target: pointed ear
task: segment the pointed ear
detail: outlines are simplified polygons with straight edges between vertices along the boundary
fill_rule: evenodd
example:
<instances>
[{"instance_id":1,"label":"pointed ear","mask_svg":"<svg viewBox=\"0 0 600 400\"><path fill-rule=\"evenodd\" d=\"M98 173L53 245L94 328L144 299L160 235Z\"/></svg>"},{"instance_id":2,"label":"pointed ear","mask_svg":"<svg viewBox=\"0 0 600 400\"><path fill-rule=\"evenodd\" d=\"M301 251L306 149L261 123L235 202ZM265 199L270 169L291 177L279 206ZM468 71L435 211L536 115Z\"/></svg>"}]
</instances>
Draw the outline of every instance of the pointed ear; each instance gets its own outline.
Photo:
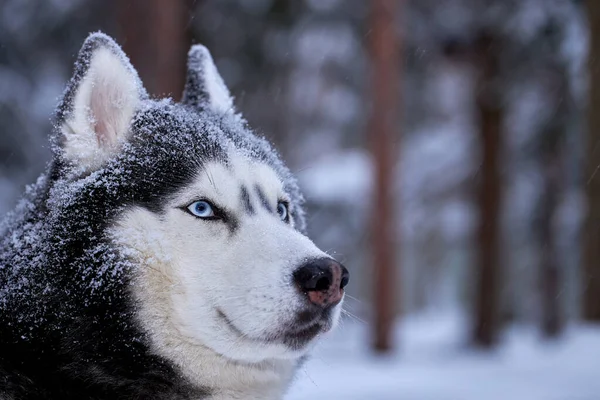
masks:
<instances>
[{"instance_id":1,"label":"pointed ear","mask_svg":"<svg viewBox=\"0 0 600 400\"><path fill-rule=\"evenodd\" d=\"M99 167L110 157L117 153L120 147L127 138L134 113L142 99L146 98L147 94L135 70L124 53L112 38L102 33L94 33L87 38L82 47L75 65L74 75L68 85L57 111L57 121L63 158L87 170L92 170Z\"/></svg>"},{"instance_id":2,"label":"pointed ear","mask_svg":"<svg viewBox=\"0 0 600 400\"><path fill-rule=\"evenodd\" d=\"M220 114L231 113L235 113L233 104L233 100L222 78L218 72L208 49L201 45L193 45L188 54L188 66L186 82L183 96L182 103L190 105L202 110L209 109Z\"/></svg>"}]
</instances>

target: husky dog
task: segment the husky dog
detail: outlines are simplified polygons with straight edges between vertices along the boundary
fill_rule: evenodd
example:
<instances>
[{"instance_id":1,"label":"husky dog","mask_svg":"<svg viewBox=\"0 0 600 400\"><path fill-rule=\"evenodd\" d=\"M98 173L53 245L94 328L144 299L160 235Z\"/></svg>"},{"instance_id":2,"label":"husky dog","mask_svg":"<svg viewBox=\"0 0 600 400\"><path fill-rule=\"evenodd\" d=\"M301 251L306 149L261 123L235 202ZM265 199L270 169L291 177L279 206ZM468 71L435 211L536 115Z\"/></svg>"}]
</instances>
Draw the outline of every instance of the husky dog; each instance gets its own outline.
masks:
<instances>
[{"instance_id":1,"label":"husky dog","mask_svg":"<svg viewBox=\"0 0 600 400\"><path fill-rule=\"evenodd\" d=\"M319 335L333 328L339 317L349 271L313 244L306 236L301 194L293 176L266 141L254 135L234 109L232 99L206 48L196 44L189 52L187 79L182 102L150 99L132 65L116 43L101 32L89 36L80 51L73 76L58 107L51 139L54 156L46 172L26 191L25 197L0 227L0 399L281 399L296 369Z\"/></svg>"}]
</instances>

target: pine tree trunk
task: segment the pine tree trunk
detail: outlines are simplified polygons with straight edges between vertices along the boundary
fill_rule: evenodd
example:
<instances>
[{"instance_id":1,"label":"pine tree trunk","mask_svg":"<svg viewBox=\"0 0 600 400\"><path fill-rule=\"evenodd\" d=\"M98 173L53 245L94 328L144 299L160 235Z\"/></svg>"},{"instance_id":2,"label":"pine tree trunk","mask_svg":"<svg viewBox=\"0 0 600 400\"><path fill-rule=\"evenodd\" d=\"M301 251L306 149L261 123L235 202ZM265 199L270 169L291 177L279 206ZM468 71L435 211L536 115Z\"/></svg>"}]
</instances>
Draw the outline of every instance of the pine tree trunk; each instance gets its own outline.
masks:
<instances>
[{"instance_id":1,"label":"pine tree trunk","mask_svg":"<svg viewBox=\"0 0 600 400\"><path fill-rule=\"evenodd\" d=\"M126 53L131 59L132 63L137 70L149 93L155 96L170 96L179 101L182 94L185 78L187 52L190 42L188 31L188 15L190 8L189 0L129 0L125 1L115 0L115 3L120 40Z\"/></svg>"},{"instance_id":2,"label":"pine tree trunk","mask_svg":"<svg viewBox=\"0 0 600 400\"><path fill-rule=\"evenodd\" d=\"M480 218L477 236L477 285L473 339L475 344L482 347L491 347L496 343L498 326L499 286L499 220L501 189L499 170L499 156L501 141L501 127L503 115L497 92L494 87L498 78L498 43L492 36L482 33L476 44L476 57L480 71L480 76L477 93L476 105L480 129L480 140L482 152L482 158L480 170L481 179L478 191L478 203Z\"/></svg>"},{"instance_id":3,"label":"pine tree trunk","mask_svg":"<svg viewBox=\"0 0 600 400\"><path fill-rule=\"evenodd\" d=\"M568 72L565 67L558 63L549 66L548 82L552 82L551 92L555 94L554 102L557 106L555 112L548 122L540 138L538 149L541 156L541 166L544 183L543 192L538 204L537 237L539 241L540 260L542 317L541 326L543 335L548 338L555 338L562 332L563 324L561 288L562 272L560 255L558 250L557 231L553 224L559 205L565 171L564 148L569 132L569 121L571 117L573 108L573 101L569 87Z\"/></svg>"},{"instance_id":4,"label":"pine tree trunk","mask_svg":"<svg viewBox=\"0 0 600 400\"><path fill-rule=\"evenodd\" d=\"M539 249L540 253L542 304L542 332L545 337L552 338L558 336L562 329L562 322L560 310L560 282L559 255L556 250L556 240L553 228L552 221L557 209L560 190L560 161L558 155L558 149L549 149L549 153L545 154L543 158L544 180L544 186L543 195L540 202L540 217L539 234L540 244Z\"/></svg>"},{"instance_id":5,"label":"pine tree trunk","mask_svg":"<svg viewBox=\"0 0 600 400\"><path fill-rule=\"evenodd\" d=\"M399 72L399 52L400 44L396 32L395 16L402 2L395 0L372 0L371 5L372 10L371 19L370 45L372 54L372 93L373 99L370 126L370 138L375 170L373 209L371 233L373 258L375 307L374 346L376 351L385 352L392 348L392 332L396 302L398 296L395 289L396 271L394 202L392 196L394 185L393 173L395 165L399 133L398 120Z\"/></svg>"},{"instance_id":6,"label":"pine tree trunk","mask_svg":"<svg viewBox=\"0 0 600 400\"><path fill-rule=\"evenodd\" d=\"M590 95L588 108L589 122L586 148L587 152L585 175L585 187L588 204L588 213L584 227L584 248L583 260L584 266L582 275L583 301L583 318L588 321L600 322L600 175L599 171L600 167L600 2L596 0L588 0L587 5L591 30L589 59L590 77Z\"/></svg>"}]
</instances>

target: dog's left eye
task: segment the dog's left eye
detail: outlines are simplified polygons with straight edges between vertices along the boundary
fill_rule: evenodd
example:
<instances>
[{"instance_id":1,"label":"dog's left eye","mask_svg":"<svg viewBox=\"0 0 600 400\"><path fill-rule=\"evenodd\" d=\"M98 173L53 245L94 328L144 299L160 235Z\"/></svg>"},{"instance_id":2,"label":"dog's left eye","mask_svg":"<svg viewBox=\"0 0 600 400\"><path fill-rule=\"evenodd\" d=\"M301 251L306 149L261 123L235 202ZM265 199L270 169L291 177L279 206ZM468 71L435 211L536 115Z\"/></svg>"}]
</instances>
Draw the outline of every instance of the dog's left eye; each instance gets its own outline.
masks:
<instances>
[{"instance_id":1,"label":"dog's left eye","mask_svg":"<svg viewBox=\"0 0 600 400\"><path fill-rule=\"evenodd\" d=\"M190 213L200 218L211 218L215 217L215 212L213 207L208 201L200 200L202 201L197 201L189 205L187 208Z\"/></svg>"},{"instance_id":2,"label":"dog's left eye","mask_svg":"<svg viewBox=\"0 0 600 400\"><path fill-rule=\"evenodd\" d=\"M288 217L288 207L287 203L280 201L277 205L277 212L280 217L281 220L286 221L287 221Z\"/></svg>"}]
</instances>

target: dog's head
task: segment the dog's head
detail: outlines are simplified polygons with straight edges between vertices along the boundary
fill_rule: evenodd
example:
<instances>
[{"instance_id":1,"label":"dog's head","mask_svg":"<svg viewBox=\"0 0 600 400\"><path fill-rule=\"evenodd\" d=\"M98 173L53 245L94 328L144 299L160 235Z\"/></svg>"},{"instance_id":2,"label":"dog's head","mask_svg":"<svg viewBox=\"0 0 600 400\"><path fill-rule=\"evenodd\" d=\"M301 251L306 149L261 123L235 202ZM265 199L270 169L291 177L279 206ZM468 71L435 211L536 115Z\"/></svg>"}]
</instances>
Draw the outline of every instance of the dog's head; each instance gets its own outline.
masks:
<instances>
[{"instance_id":1,"label":"dog's head","mask_svg":"<svg viewBox=\"0 0 600 400\"><path fill-rule=\"evenodd\" d=\"M55 149L66 187L93 187L94 209L89 211L106 222L106 237L134 267L131 291L137 304L138 318L158 347L171 354L182 344L207 348L230 359L249 362L300 357L319 334L328 331L338 321L348 273L344 267L315 246L304 234L302 198L294 178L267 142L253 134L233 108L233 101L207 50L198 44L190 49L186 85L182 102L149 99L137 74L119 47L108 36L93 33L85 42L76 65L74 76L58 109Z\"/></svg>"}]
</instances>

